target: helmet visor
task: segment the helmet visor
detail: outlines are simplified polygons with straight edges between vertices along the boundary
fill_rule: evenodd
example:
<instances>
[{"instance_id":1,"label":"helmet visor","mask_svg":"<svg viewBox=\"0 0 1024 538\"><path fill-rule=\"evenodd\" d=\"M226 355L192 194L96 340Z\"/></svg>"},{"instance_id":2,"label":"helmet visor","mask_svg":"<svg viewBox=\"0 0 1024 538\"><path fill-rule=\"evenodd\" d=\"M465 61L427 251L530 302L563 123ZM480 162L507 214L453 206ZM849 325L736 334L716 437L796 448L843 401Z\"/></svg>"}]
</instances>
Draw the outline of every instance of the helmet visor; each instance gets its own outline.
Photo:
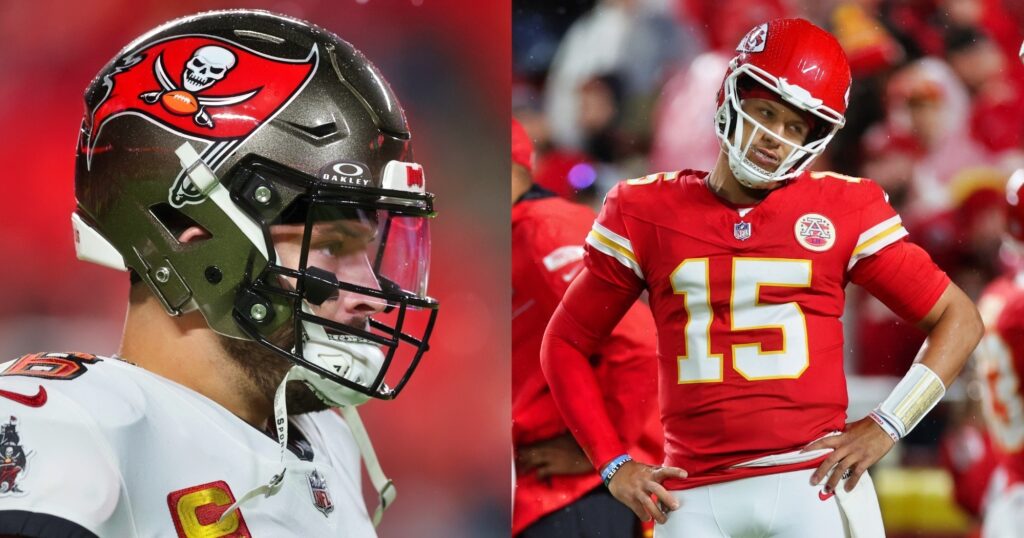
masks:
<instances>
[{"instance_id":1,"label":"helmet visor","mask_svg":"<svg viewBox=\"0 0 1024 538\"><path fill-rule=\"evenodd\" d=\"M301 242L307 227L303 224L280 224L271 227L276 250L280 258L278 263L286 268L300 270L300 265L334 275L339 283L347 283L381 292L380 296L365 296L366 301L392 308L400 298L415 299L410 306L417 307L429 299L427 292L430 262L430 246L429 217L422 215L411 215L374 207L369 202L356 202L363 205L333 205L330 200L313 202L310 207L309 244L302 264ZM324 282L307 282L307 289L314 292ZM315 293L309 299L312 304L319 304L323 297ZM344 293L343 289L319 291L330 296L336 293Z\"/></svg>"}]
</instances>

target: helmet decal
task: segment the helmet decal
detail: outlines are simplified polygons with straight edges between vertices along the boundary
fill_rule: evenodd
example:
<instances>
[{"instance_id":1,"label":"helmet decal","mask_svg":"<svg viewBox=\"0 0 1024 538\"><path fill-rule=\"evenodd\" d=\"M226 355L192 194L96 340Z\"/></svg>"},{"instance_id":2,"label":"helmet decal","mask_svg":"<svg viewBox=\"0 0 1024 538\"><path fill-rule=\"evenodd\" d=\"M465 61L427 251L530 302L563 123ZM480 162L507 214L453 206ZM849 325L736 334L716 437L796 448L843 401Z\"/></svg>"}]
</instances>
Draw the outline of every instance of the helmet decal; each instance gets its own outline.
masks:
<instances>
[{"instance_id":1,"label":"helmet decal","mask_svg":"<svg viewBox=\"0 0 1024 538\"><path fill-rule=\"evenodd\" d=\"M768 23L762 23L749 31L742 39L737 47L736 52L745 53L754 53L763 51L767 40L768 27Z\"/></svg>"},{"instance_id":2,"label":"helmet decal","mask_svg":"<svg viewBox=\"0 0 1024 538\"><path fill-rule=\"evenodd\" d=\"M267 55L222 38L204 35L184 35L162 39L137 52L117 59L111 72L103 78L108 93L92 110L84 127L83 148L89 166L103 127L114 118L129 114L141 117L186 138L210 142L203 154L204 159L213 169L230 154L231 150L269 120L300 92L315 71L318 63L318 51L315 45L304 58L289 59ZM170 200L175 207L199 201L198 192L179 177L171 191Z\"/></svg>"}]
</instances>

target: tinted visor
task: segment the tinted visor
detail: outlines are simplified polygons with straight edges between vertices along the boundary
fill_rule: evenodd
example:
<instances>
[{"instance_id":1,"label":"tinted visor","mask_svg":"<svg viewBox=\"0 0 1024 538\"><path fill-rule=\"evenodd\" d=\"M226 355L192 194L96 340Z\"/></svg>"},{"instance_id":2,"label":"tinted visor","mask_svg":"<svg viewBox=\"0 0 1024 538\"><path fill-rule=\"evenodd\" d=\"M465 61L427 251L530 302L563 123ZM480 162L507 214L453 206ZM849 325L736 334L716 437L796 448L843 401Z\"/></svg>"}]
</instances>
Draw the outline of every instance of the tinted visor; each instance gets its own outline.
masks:
<instances>
[{"instance_id":1,"label":"tinted visor","mask_svg":"<svg viewBox=\"0 0 1024 538\"><path fill-rule=\"evenodd\" d=\"M427 294L430 262L429 216L402 213L374 207L371 202L363 201L338 205L329 197L309 203L303 201L287 212L271 229L277 252L286 252L289 245L298 246L308 220L310 232L308 249L305 253L305 266L333 274L337 280L420 301L413 301L410 306L419 307L425 302L431 301ZM289 256L291 263L283 258L279 264L292 269L299 269L295 256ZM307 288L316 292L318 281L312 281ZM320 304L320 296L310 297L312 304ZM366 299L378 302L380 297ZM289 244L280 244L285 239ZM328 289L319 293L329 293Z\"/></svg>"}]
</instances>

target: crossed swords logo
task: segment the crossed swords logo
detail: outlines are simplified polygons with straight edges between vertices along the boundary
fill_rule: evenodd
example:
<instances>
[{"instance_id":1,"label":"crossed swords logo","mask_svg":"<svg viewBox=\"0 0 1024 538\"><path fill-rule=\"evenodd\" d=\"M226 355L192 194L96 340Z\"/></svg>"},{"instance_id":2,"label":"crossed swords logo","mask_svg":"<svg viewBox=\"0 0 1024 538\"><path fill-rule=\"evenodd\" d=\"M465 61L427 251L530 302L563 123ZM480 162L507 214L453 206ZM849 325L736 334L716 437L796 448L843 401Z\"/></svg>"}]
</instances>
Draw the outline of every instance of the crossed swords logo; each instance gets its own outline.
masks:
<instances>
[{"instance_id":1,"label":"crossed swords logo","mask_svg":"<svg viewBox=\"0 0 1024 538\"><path fill-rule=\"evenodd\" d=\"M213 129L215 125L213 119L206 111L206 107L222 107L240 103L250 98L258 92L259 88L240 94L216 97L207 97L196 94L209 88L224 78L237 62L235 54L226 48L212 45L199 47L182 69L182 87L176 86L167 73L163 63L162 52L153 63L154 76L163 89L141 93L138 97L150 106L159 103L169 112L176 115L193 114L193 121L198 126Z\"/></svg>"}]
</instances>

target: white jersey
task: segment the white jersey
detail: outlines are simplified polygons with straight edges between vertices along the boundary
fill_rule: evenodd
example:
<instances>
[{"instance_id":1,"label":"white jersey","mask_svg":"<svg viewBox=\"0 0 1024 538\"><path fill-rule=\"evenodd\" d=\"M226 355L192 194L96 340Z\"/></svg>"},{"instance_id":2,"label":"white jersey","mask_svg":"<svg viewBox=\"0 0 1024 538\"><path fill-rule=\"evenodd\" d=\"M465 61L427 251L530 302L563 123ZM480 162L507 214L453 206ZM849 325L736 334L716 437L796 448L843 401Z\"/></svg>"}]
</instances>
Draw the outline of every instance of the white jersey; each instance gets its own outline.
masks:
<instances>
[{"instance_id":1,"label":"white jersey","mask_svg":"<svg viewBox=\"0 0 1024 538\"><path fill-rule=\"evenodd\" d=\"M52 353L31 355L0 365L0 510L0 535L132 537L183 537L376 536L362 497L359 450L346 423L332 410L291 417L290 436L307 462L288 450L285 460L286 473L279 491L270 497L259 496L242 504L239 510L218 523L219 516L246 492L268 482L282 468L277 440L254 428L213 401L189 389L133 365L118 360L83 354Z\"/></svg>"}]
</instances>

